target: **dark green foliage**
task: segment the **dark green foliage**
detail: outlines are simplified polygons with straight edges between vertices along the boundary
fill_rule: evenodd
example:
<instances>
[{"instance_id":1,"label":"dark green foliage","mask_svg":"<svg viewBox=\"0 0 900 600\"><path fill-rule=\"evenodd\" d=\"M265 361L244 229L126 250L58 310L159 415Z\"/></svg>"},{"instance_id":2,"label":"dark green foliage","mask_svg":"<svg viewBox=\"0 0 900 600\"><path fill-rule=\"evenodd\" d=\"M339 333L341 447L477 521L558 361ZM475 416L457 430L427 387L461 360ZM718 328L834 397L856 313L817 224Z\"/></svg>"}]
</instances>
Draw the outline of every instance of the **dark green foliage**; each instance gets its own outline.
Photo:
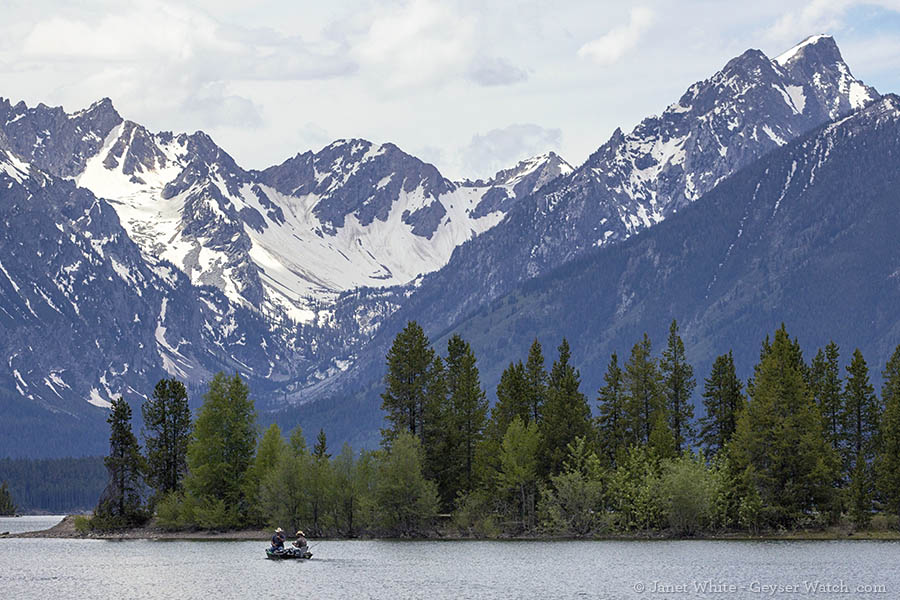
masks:
<instances>
[{"instance_id":1,"label":"dark green foliage","mask_svg":"<svg viewBox=\"0 0 900 600\"><path fill-rule=\"evenodd\" d=\"M0 485L0 516L6 516L15 515L18 509L9 490L7 482L4 480Z\"/></svg>"},{"instance_id":2,"label":"dark green foliage","mask_svg":"<svg viewBox=\"0 0 900 600\"><path fill-rule=\"evenodd\" d=\"M211 382L197 417L187 456L189 472L184 482L185 490L199 503L197 523L204 526L230 528L241 526L253 512L252 499L247 498L248 479L256 448L256 414L253 400L249 398L249 389L237 373L232 378L218 372Z\"/></svg>"},{"instance_id":3,"label":"dark green foliage","mask_svg":"<svg viewBox=\"0 0 900 600\"><path fill-rule=\"evenodd\" d=\"M485 393L481 387L475 355L468 343L455 335L448 341L448 354L446 359L447 389L449 396L449 411L445 426L449 435L447 449L453 459L451 480L455 495L459 493L467 493L473 489L475 478L474 470L476 449L482 438L487 419L488 404Z\"/></svg>"},{"instance_id":4,"label":"dark green foliage","mask_svg":"<svg viewBox=\"0 0 900 600\"><path fill-rule=\"evenodd\" d=\"M630 444L649 444L654 416L657 412L664 409L664 399L662 395L662 379L656 359L652 355L652 348L649 336L645 333L642 340L633 346L630 357L625 367L624 377L628 423L627 428Z\"/></svg>"},{"instance_id":5,"label":"dark green foliage","mask_svg":"<svg viewBox=\"0 0 900 600\"><path fill-rule=\"evenodd\" d=\"M825 434L834 451L840 450L842 431L842 405L843 385L840 374L839 361L839 347L832 341L823 350L819 350L814 358L810 369L813 392L817 403L823 416Z\"/></svg>"},{"instance_id":6,"label":"dark green foliage","mask_svg":"<svg viewBox=\"0 0 900 600\"><path fill-rule=\"evenodd\" d=\"M135 526L144 522L147 516L142 506L143 476L145 465L138 444L131 427L132 410L122 397L112 402L108 423L110 424L110 453L103 461L109 474L109 482L100 499L92 520L92 527L99 529L117 529Z\"/></svg>"},{"instance_id":7,"label":"dark green foliage","mask_svg":"<svg viewBox=\"0 0 900 600\"><path fill-rule=\"evenodd\" d=\"M558 348L559 354L558 359L553 363L548 381L547 398L543 408L539 429L541 437L540 472L544 478L561 472L567 453L567 446L579 437L594 441L590 409L585 396L580 390L580 374L570 362L571 357L568 343L564 338Z\"/></svg>"},{"instance_id":8,"label":"dark green foliage","mask_svg":"<svg viewBox=\"0 0 900 600\"><path fill-rule=\"evenodd\" d=\"M0 459L0 480L7 481L13 496L22 511L34 511L52 514L70 513L89 510L96 506L99 498L108 481L108 474L103 462L103 456L82 458L50 459L29 460L25 459Z\"/></svg>"},{"instance_id":9,"label":"dark green foliage","mask_svg":"<svg viewBox=\"0 0 900 600\"><path fill-rule=\"evenodd\" d=\"M669 425L674 441L674 454L680 454L682 450L692 444L694 435L692 394L696 384L693 373L693 367L686 361L684 344L680 336L677 321L673 320L670 326L666 349L663 352L660 367L666 408Z\"/></svg>"},{"instance_id":10,"label":"dark green foliage","mask_svg":"<svg viewBox=\"0 0 900 600\"><path fill-rule=\"evenodd\" d=\"M862 353L856 348L851 363L847 368L848 377L843 395L843 405L841 413L841 422L844 440L842 446L845 477L849 481L848 504L853 522L859 527L867 526L871 517L872 503L874 499L872 465L876 450L878 422L882 413L873 387L869 381L868 367Z\"/></svg>"},{"instance_id":11,"label":"dark green foliage","mask_svg":"<svg viewBox=\"0 0 900 600\"><path fill-rule=\"evenodd\" d=\"M332 456L327 453L327 440L326 435L323 429L320 430L317 436L317 440L313 450L313 456L318 459L328 459Z\"/></svg>"},{"instance_id":12,"label":"dark green foliage","mask_svg":"<svg viewBox=\"0 0 900 600\"><path fill-rule=\"evenodd\" d=\"M699 442L709 456L714 456L723 449L734 433L738 416L744 407L744 398L742 392L742 385L736 374L732 352L718 357L715 361L709 378L705 379L703 397L706 415L699 420L700 427Z\"/></svg>"},{"instance_id":13,"label":"dark green foliage","mask_svg":"<svg viewBox=\"0 0 900 600\"><path fill-rule=\"evenodd\" d=\"M627 408L624 383L624 374L618 364L617 353L612 353L604 378L605 385L599 389L598 395L599 415L598 419L599 433L599 447L602 455L608 465L615 469L618 453L624 450L628 441L627 416Z\"/></svg>"},{"instance_id":14,"label":"dark green foliage","mask_svg":"<svg viewBox=\"0 0 900 600\"><path fill-rule=\"evenodd\" d=\"M805 367L796 346L782 326L776 333L774 341L761 355L761 361L757 366L749 402L739 418L733 442L729 447L737 470L749 472L752 489L761 499L767 520L771 525L793 527L813 511L827 508L831 499L837 457L823 436L822 419L805 379Z\"/></svg>"},{"instance_id":15,"label":"dark green foliage","mask_svg":"<svg viewBox=\"0 0 900 600\"><path fill-rule=\"evenodd\" d=\"M876 487L881 501L887 511L894 515L900 516L900 346L898 346L887 363L883 373L882 400L884 404L884 411L881 417L879 443L875 464Z\"/></svg>"},{"instance_id":16,"label":"dark green foliage","mask_svg":"<svg viewBox=\"0 0 900 600\"><path fill-rule=\"evenodd\" d=\"M155 386L152 396L142 404L143 432L147 466L147 483L153 490L157 498L181 489L182 480L187 468L187 449L191 431L191 414L188 405L187 392L183 383L173 378L160 380Z\"/></svg>"},{"instance_id":17,"label":"dark green foliage","mask_svg":"<svg viewBox=\"0 0 900 600\"><path fill-rule=\"evenodd\" d=\"M536 422L540 422L547 392L547 374L545 368L545 362L540 342L535 338L530 347L525 367L525 374L527 389L528 403L531 413L531 419Z\"/></svg>"},{"instance_id":18,"label":"dark green foliage","mask_svg":"<svg viewBox=\"0 0 900 600\"><path fill-rule=\"evenodd\" d=\"M497 395L497 400L491 411L492 426L502 435L514 418L519 417L525 425L536 421L531 403L531 388L529 384L525 367L522 362L518 362L509 364L502 374L496 391Z\"/></svg>"},{"instance_id":19,"label":"dark green foliage","mask_svg":"<svg viewBox=\"0 0 900 600\"><path fill-rule=\"evenodd\" d=\"M424 332L418 324L412 320L396 337L387 355L387 372L385 376L385 391L381 396L389 427L382 430L383 444L387 447L400 432L407 431L421 440L423 436L426 399L434 357L434 353Z\"/></svg>"}]
</instances>

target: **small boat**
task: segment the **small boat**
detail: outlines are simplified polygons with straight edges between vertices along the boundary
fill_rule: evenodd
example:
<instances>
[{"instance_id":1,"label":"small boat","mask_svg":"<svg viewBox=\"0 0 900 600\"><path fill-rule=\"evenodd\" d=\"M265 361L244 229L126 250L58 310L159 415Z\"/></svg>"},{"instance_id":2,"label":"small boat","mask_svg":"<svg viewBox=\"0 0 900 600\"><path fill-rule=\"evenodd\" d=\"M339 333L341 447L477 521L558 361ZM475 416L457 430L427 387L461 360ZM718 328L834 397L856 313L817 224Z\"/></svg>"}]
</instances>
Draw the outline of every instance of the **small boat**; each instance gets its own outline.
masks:
<instances>
[{"instance_id":1,"label":"small boat","mask_svg":"<svg viewBox=\"0 0 900 600\"><path fill-rule=\"evenodd\" d=\"M303 552L296 548L274 549L270 547L266 549L266 555L267 559L277 560L294 559L304 560L305 559L312 559L312 553L308 551Z\"/></svg>"}]
</instances>

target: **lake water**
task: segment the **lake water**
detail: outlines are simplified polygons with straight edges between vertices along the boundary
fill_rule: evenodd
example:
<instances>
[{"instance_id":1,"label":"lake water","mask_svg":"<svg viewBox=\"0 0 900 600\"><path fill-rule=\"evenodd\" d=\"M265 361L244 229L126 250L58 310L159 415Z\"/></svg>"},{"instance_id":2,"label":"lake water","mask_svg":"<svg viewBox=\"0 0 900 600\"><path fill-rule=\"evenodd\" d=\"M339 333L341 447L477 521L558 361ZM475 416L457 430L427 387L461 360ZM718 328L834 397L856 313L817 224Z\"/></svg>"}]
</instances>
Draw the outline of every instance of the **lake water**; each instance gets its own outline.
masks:
<instances>
[{"instance_id":1,"label":"lake water","mask_svg":"<svg viewBox=\"0 0 900 600\"><path fill-rule=\"evenodd\" d=\"M638 542L573 541L563 542L452 542L326 541L314 543L312 561L271 561L264 559L265 542L104 541L98 540L0 539L0 598L21 599L42 598L79 599L236 598L300 597L315 599L360 598L531 598L543 600L562 598L634 599L639 598L900 598L900 543L843 541L829 542L644 541ZM830 590L809 590L815 582L832 586Z\"/></svg>"}]
</instances>

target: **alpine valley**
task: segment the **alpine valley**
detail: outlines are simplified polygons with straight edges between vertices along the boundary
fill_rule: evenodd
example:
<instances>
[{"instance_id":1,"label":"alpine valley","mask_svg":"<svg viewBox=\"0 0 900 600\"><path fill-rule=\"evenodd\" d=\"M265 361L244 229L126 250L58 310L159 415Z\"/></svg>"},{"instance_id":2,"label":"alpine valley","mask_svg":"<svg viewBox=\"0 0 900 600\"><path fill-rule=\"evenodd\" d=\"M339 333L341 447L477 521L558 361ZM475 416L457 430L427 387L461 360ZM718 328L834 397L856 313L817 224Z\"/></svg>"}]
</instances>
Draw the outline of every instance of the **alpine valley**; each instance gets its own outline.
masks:
<instances>
[{"instance_id":1,"label":"alpine valley","mask_svg":"<svg viewBox=\"0 0 900 600\"><path fill-rule=\"evenodd\" d=\"M757 342L782 321L805 344L823 345L827 334L881 363L900 338L900 222L897 160L900 155L900 98L882 95L853 77L832 37L814 36L774 59L750 49L629 133L617 132L576 169L552 152L522 162L485 181L454 181L394 145L344 139L260 171L243 169L206 134L156 133L121 117L107 98L79 112L0 100L0 354L7 362L0 372L0 456L60 456L104 453L106 446L106 406L121 394L136 406L159 377L170 375L186 381L195 401L215 371L239 372L247 378L263 420L327 430L331 442L372 445L381 424L380 397L385 351L409 319L420 323L438 347L455 331L471 342L489 395L507 363L520 357L536 335L548 351L567 335L589 395L597 388L610 351L622 353L645 332L660 342L669 322L677 317L697 373L705 376L714 357L733 348L737 362L751 365Z\"/></svg>"}]
</instances>

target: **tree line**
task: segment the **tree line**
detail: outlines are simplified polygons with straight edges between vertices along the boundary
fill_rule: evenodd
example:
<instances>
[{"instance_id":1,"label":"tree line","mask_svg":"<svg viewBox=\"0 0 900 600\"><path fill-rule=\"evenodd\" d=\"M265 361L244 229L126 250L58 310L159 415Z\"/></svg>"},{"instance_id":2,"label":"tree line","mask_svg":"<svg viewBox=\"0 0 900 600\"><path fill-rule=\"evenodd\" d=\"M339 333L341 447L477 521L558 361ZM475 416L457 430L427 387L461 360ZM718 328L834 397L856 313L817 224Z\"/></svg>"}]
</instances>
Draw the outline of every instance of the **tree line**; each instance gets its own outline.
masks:
<instances>
[{"instance_id":1,"label":"tree line","mask_svg":"<svg viewBox=\"0 0 900 600\"><path fill-rule=\"evenodd\" d=\"M131 428L131 408L123 398L113 402L108 421L110 425L110 454L104 459L110 479L91 518L79 519L78 528L106 530L141 526L154 516L156 525L165 529L237 529L269 525L287 527L289 531L302 528L314 536L329 534L355 536L365 532L386 535L414 535L421 532L438 510L433 485L421 475L420 450L411 435L396 435L391 452L355 452L347 444L335 455L329 454L325 432L321 431L310 449L299 426L285 436L276 423L258 436L257 417L247 384L236 374L230 377L220 373L212 379L195 419L191 419L185 386L175 379L162 379L142 407L144 421L143 450Z\"/></svg>"},{"instance_id":2,"label":"tree line","mask_svg":"<svg viewBox=\"0 0 900 600\"><path fill-rule=\"evenodd\" d=\"M107 473L100 456L77 458L37 459L6 458L0 459L0 481L8 482L8 492L21 512L41 512L53 514L90 510L95 504L107 481Z\"/></svg>"},{"instance_id":3,"label":"tree line","mask_svg":"<svg viewBox=\"0 0 900 600\"><path fill-rule=\"evenodd\" d=\"M386 419L379 450L356 452L346 444L333 455L322 430L311 449L299 427L286 434L274 423L259 437L253 400L240 376L215 375L192 421L184 386L175 379L160 381L144 406L143 452L130 428L130 407L120 398L110 413L110 456L105 459L111 479L95 512L91 526L108 528L140 524L154 514L160 527L224 529L270 525L304 529L312 535L365 535L414 536L442 531L473 535L599 535L658 531L684 536L703 532L811 528L842 524L865 529L875 519L896 527L900 516L900 346L886 364L880 397L870 383L868 365L858 349L842 371L838 345L831 343L806 362L797 339L791 339L784 326L764 340L750 380L739 380L731 352L718 357L700 388L705 415L695 418L693 398L698 382L676 324L673 320L663 351L657 356L647 335L635 343L624 363L612 353L592 409L565 338L548 367L541 344L536 339L522 359L508 363L496 389L496 404L489 406L472 347L457 334L448 339L445 355L435 350L419 325L411 321L396 337L387 355L382 404Z\"/></svg>"},{"instance_id":4,"label":"tree line","mask_svg":"<svg viewBox=\"0 0 900 600\"><path fill-rule=\"evenodd\" d=\"M843 373L839 365L840 349L831 342L806 363L798 341L789 337L784 325L764 341L751 378L745 384L737 377L732 352L719 356L702 382L703 417L695 418L693 396L698 381L686 355L677 322L672 322L663 352L656 357L647 334L634 344L624 365L613 352L596 397L595 418L564 338L548 371L539 341L533 342L524 361L510 362L496 389L497 402L489 411L471 347L456 334L448 342L446 358L433 351L422 329L413 321L396 337L388 354L383 401L388 427L381 433L385 450L401 435L410 435L421 450L423 476L434 485L442 512L452 512L458 528L476 535L546 533L577 535L663 530L683 536L701 531L791 529L846 524L856 528L870 527L873 517L896 527L900 513L900 346L885 365L880 398L870 382L868 365L858 349Z\"/></svg>"}]
</instances>

